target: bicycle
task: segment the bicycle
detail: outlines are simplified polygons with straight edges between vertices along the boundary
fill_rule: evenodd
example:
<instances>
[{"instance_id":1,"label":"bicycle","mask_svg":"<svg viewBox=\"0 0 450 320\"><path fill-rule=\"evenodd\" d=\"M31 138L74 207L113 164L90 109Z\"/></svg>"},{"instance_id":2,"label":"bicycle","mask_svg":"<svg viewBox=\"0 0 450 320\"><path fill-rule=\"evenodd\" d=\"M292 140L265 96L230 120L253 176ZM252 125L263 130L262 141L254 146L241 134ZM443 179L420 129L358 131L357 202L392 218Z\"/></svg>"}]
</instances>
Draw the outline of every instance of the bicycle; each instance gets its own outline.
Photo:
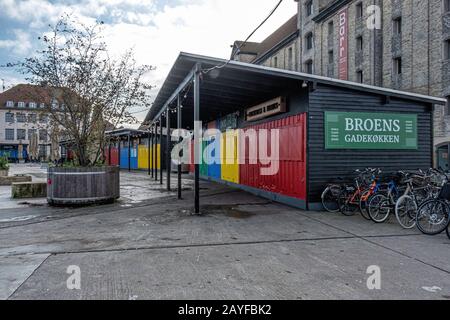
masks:
<instances>
[{"instance_id":1,"label":"bicycle","mask_svg":"<svg viewBox=\"0 0 450 320\"><path fill-rule=\"evenodd\" d=\"M371 220L377 223L384 223L388 219L390 215L395 209L395 205L399 197L400 191L396 181L393 179L387 184L387 188L385 190L381 189L382 190L375 194L369 199L368 206L368 210Z\"/></svg>"},{"instance_id":2,"label":"bicycle","mask_svg":"<svg viewBox=\"0 0 450 320\"><path fill-rule=\"evenodd\" d=\"M429 182L431 176L422 175L418 173L414 174L406 173L401 172L405 179L404 183L407 185L405 193L399 198L395 206L395 213L398 223L405 229L411 229L416 226L417 210L421 203L432 197L432 187Z\"/></svg>"},{"instance_id":3,"label":"bicycle","mask_svg":"<svg viewBox=\"0 0 450 320\"><path fill-rule=\"evenodd\" d=\"M450 209L449 205L450 195L450 184L446 183L442 188L440 192L438 197L426 201L418 208L416 222L418 229L423 233L429 235L436 235L441 233L449 228L450 222L449 215Z\"/></svg>"},{"instance_id":4,"label":"bicycle","mask_svg":"<svg viewBox=\"0 0 450 320\"><path fill-rule=\"evenodd\" d=\"M341 194L342 188L342 183L340 184L330 184L326 187L321 196L322 205L325 210L331 213L336 213L340 211L338 199L340 192ZM339 178L338 179L338 180L343 181L343 179Z\"/></svg>"},{"instance_id":5,"label":"bicycle","mask_svg":"<svg viewBox=\"0 0 450 320\"><path fill-rule=\"evenodd\" d=\"M375 169L366 168L364 171L356 170L357 176L354 180L354 184L342 187L341 193L339 194L338 199L339 206L341 213L347 216L353 216L360 207L360 199L362 194L364 190L363 187L367 185L368 175L372 176Z\"/></svg>"}]
</instances>

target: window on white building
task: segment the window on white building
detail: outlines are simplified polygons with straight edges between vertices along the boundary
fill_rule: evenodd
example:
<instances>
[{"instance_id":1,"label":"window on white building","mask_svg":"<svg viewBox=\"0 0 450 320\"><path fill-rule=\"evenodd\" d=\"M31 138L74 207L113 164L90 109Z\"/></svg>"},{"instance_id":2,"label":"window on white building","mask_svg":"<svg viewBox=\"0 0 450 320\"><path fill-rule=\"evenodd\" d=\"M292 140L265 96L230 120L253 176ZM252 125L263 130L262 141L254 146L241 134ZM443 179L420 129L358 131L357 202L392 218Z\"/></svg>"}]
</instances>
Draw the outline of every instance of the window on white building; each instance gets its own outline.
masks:
<instances>
[{"instance_id":1,"label":"window on white building","mask_svg":"<svg viewBox=\"0 0 450 320\"><path fill-rule=\"evenodd\" d=\"M17 113L16 118L17 116L17 122L20 123L25 123L26 121L26 115L23 113Z\"/></svg>"},{"instance_id":2,"label":"window on white building","mask_svg":"<svg viewBox=\"0 0 450 320\"><path fill-rule=\"evenodd\" d=\"M45 142L49 141L48 140L48 137L47 130L43 129L40 129L39 132L39 140Z\"/></svg>"},{"instance_id":3,"label":"window on white building","mask_svg":"<svg viewBox=\"0 0 450 320\"><path fill-rule=\"evenodd\" d=\"M6 113L5 114L5 122L8 123L14 123L14 113L8 112Z\"/></svg>"},{"instance_id":4,"label":"window on white building","mask_svg":"<svg viewBox=\"0 0 450 320\"><path fill-rule=\"evenodd\" d=\"M274 57L273 63L273 67L276 68L278 67L278 57Z\"/></svg>"},{"instance_id":5,"label":"window on white building","mask_svg":"<svg viewBox=\"0 0 450 320\"><path fill-rule=\"evenodd\" d=\"M31 114L28 114L28 122L31 123L36 123L37 121L37 114L33 113L29 113Z\"/></svg>"},{"instance_id":6,"label":"window on white building","mask_svg":"<svg viewBox=\"0 0 450 320\"><path fill-rule=\"evenodd\" d=\"M39 107L42 109L46 108L45 107L45 104L44 103L40 103Z\"/></svg>"},{"instance_id":7,"label":"window on white building","mask_svg":"<svg viewBox=\"0 0 450 320\"><path fill-rule=\"evenodd\" d=\"M15 133L14 129L5 129L5 140L11 141L15 140Z\"/></svg>"},{"instance_id":8,"label":"window on white building","mask_svg":"<svg viewBox=\"0 0 450 320\"><path fill-rule=\"evenodd\" d=\"M32 136L37 133L37 130L35 129L28 129L28 140L31 140Z\"/></svg>"},{"instance_id":9,"label":"window on white building","mask_svg":"<svg viewBox=\"0 0 450 320\"><path fill-rule=\"evenodd\" d=\"M14 102L12 101L7 101L6 103L6 107L9 108L13 108L14 106Z\"/></svg>"},{"instance_id":10,"label":"window on white building","mask_svg":"<svg viewBox=\"0 0 450 320\"><path fill-rule=\"evenodd\" d=\"M41 114L39 118L39 122L42 123L47 123L48 121L48 116L43 114Z\"/></svg>"},{"instance_id":11,"label":"window on white building","mask_svg":"<svg viewBox=\"0 0 450 320\"><path fill-rule=\"evenodd\" d=\"M26 129L17 129L17 140L26 140Z\"/></svg>"},{"instance_id":12,"label":"window on white building","mask_svg":"<svg viewBox=\"0 0 450 320\"><path fill-rule=\"evenodd\" d=\"M25 102L18 102L18 107L21 108L25 108Z\"/></svg>"},{"instance_id":13,"label":"window on white building","mask_svg":"<svg viewBox=\"0 0 450 320\"><path fill-rule=\"evenodd\" d=\"M29 104L29 108L34 109L38 106L37 105L35 102L30 102Z\"/></svg>"}]
</instances>

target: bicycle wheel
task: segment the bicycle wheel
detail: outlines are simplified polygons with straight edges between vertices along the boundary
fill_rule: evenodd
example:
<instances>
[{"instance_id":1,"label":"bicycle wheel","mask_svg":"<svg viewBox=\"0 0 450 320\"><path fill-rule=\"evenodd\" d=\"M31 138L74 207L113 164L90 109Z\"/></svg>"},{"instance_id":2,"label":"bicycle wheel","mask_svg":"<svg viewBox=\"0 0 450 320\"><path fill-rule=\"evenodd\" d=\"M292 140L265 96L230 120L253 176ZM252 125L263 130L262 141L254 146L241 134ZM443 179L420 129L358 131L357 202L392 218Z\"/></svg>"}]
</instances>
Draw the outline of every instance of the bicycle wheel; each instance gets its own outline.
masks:
<instances>
[{"instance_id":1,"label":"bicycle wheel","mask_svg":"<svg viewBox=\"0 0 450 320\"><path fill-rule=\"evenodd\" d=\"M331 185L326 188L322 194L321 198L322 200L322 204L325 210L331 213L336 213L340 211L338 199L339 195L341 191L340 187L336 185Z\"/></svg>"},{"instance_id":2,"label":"bicycle wheel","mask_svg":"<svg viewBox=\"0 0 450 320\"><path fill-rule=\"evenodd\" d=\"M450 225L449 225L446 230L447 235L450 240Z\"/></svg>"},{"instance_id":3,"label":"bicycle wheel","mask_svg":"<svg viewBox=\"0 0 450 320\"><path fill-rule=\"evenodd\" d=\"M367 204L371 190L369 189L363 192L360 199L360 212L362 217L367 220L371 220L371 219L368 213Z\"/></svg>"},{"instance_id":4,"label":"bicycle wheel","mask_svg":"<svg viewBox=\"0 0 450 320\"><path fill-rule=\"evenodd\" d=\"M396 218L401 226L405 229L411 229L415 227L418 207L414 200L411 196L407 195L400 197L396 204L395 209Z\"/></svg>"},{"instance_id":5,"label":"bicycle wheel","mask_svg":"<svg viewBox=\"0 0 450 320\"><path fill-rule=\"evenodd\" d=\"M351 216L355 215L355 214L358 209L358 205L356 204L351 203L351 199L353 195L353 193L343 189L338 198L339 206L341 213L346 216Z\"/></svg>"},{"instance_id":6,"label":"bicycle wheel","mask_svg":"<svg viewBox=\"0 0 450 320\"><path fill-rule=\"evenodd\" d=\"M426 201L419 207L417 215L417 226L420 231L425 234L430 235L436 235L441 233L448 227L449 223L449 208L447 204L444 200L436 199L433 199Z\"/></svg>"},{"instance_id":7,"label":"bicycle wheel","mask_svg":"<svg viewBox=\"0 0 450 320\"><path fill-rule=\"evenodd\" d=\"M391 212L391 210L388 197L382 194L374 194L369 200L368 205L368 209L369 215L372 220L377 223L383 223L388 219Z\"/></svg>"}]
</instances>

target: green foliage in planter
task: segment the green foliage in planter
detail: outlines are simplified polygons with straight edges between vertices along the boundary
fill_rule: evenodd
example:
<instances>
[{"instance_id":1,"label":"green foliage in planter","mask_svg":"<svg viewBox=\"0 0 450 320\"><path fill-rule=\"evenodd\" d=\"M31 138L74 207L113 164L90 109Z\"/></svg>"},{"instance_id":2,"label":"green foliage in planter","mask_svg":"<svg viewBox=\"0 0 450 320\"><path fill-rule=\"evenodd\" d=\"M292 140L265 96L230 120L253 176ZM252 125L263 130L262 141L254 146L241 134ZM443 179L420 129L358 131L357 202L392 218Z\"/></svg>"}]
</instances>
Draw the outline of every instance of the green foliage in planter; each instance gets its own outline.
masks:
<instances>
[{"instance_id":1,"label":"green foliage in planter","mask_svg":"<svg viewBox=\"0 0 450 320\"><path fill-rule=\"evenodd\" d=\"M8 158L6 157L0 157L0 170L7 170L9 169Z\"/></svg>"}]
</instances>

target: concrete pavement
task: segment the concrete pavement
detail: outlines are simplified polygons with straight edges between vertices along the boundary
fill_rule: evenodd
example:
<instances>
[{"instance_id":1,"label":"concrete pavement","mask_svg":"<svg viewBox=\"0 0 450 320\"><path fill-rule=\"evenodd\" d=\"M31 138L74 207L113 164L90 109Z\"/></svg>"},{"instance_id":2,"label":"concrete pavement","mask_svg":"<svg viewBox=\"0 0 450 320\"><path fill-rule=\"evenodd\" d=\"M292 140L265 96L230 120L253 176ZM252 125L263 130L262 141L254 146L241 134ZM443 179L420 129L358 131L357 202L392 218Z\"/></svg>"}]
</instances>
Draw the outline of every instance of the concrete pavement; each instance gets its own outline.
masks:
<instances>
[{"instance_id":1,"label":"concrete pavement","mask_svg":"<svg viewBox=\"0 0 450 320\"><path fill-rule=\"evenodd\" d=\"M192 216L193 197L190 178L184 181L184 200L176 201L175 192L167 193L144 173L132 173L122 172L122 183L129 188L121 202L111 205L78 209L57 209L44 206L6 209L0 209L0 298L19 299L450 299L450 241L445 236L427 237L414 230L402 230L393 219L388 224L376 225L357 216L353 217L323 213L301 211L219 185L206 182L201 183L202 216ZM79 266L81 271L81 290L67 290L67 266ZM367 267L379 266L381 273L381 290L368 290L366 283L368 278Z\"/></svg>"}]
</instances>

